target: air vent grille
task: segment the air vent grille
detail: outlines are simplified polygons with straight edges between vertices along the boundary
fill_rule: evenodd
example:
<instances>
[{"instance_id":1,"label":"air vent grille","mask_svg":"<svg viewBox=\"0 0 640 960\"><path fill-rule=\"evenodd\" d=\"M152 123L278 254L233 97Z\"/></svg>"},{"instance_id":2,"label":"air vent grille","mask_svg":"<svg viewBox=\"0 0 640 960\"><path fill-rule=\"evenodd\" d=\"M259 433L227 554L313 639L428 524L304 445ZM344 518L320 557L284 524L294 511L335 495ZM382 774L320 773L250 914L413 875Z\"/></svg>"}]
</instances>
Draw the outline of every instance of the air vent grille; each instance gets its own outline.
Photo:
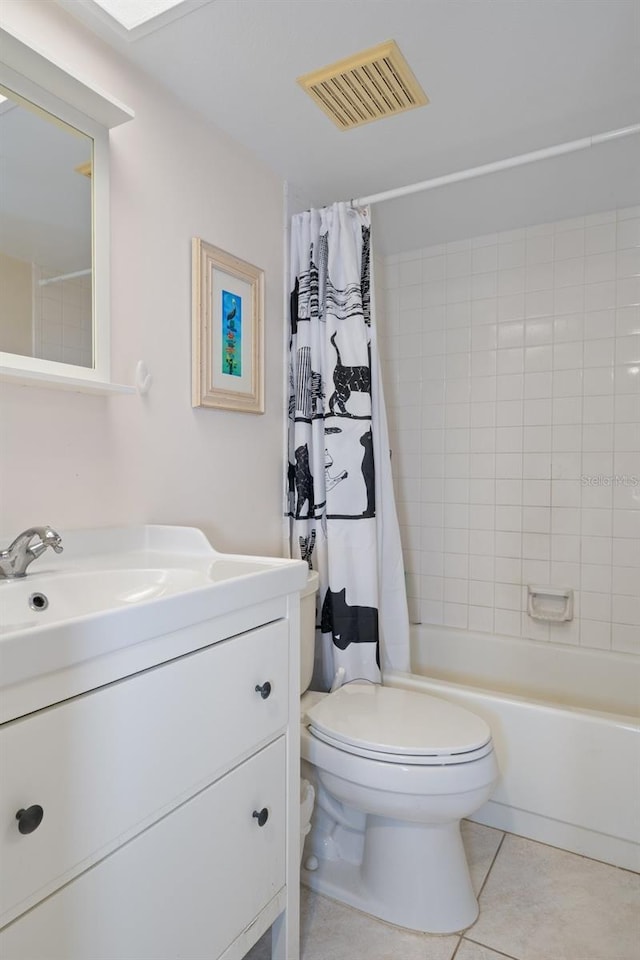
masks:
<instances>
[{"instance_id":1,"label":"air vent grille","mask_svg":"<svg viewBox=\"0 0 640 960\"><path fill-rule=\"evenodd\" d=\"M299 78L298 82L341 130L349 129L429 103L428 99L394 41L389 41L329 66Z\"/></svg>"}]
</instances>

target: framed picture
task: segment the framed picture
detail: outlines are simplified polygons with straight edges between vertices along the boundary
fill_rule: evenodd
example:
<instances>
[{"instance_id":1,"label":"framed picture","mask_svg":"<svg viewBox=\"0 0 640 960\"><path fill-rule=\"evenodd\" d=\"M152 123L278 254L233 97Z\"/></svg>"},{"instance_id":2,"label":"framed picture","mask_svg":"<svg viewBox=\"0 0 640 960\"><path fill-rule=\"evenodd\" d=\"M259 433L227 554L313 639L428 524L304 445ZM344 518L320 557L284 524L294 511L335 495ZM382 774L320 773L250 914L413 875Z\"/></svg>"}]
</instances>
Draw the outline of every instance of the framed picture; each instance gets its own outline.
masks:
<instances>
[{"instance_id":1,"label":"framed picture","mask_svg":"<svg viewBox=\"0 0 640 960\"><path fill-rule=\"evenodd\" d=\"M256 413L264 413L263 334L264 312L264 271L198 238L192 238L192 278L193 284L192 307L192 405Z\"/></svg>"}]
</instances>

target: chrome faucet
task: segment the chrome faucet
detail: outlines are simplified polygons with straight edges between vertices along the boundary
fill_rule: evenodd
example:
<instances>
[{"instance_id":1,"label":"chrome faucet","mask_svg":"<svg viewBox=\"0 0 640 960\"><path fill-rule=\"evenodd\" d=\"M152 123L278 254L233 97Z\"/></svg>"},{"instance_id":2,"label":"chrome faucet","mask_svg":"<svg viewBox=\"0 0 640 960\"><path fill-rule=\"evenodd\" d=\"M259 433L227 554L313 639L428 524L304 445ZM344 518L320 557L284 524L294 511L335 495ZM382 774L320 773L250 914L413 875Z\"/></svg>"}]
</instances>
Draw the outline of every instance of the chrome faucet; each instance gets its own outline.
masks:
<instances>
[{"instance_id":1,"label":"chrome faucet","mask_svg":"<svg viewBox=\"0 0 640 960\"><path fill-rule=\"evenodd\" d=\"M47 525L43 527L31 527L19 534L7 549L0 551L0 579L11 579L25 577L28 566L50 547L57 553L61 553L63 549L61 538L57 532Z\"/></svg>"}]
</instances>

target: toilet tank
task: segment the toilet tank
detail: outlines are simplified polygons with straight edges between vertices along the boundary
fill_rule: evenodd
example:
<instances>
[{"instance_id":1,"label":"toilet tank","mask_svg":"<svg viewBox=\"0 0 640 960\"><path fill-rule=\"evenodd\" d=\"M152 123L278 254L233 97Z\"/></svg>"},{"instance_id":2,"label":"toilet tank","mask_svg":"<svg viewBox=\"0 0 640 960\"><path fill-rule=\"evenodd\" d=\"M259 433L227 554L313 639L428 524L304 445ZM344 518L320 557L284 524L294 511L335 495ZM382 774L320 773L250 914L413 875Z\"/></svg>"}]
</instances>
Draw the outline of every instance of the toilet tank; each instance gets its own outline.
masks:
<instances>
[{"instance_id":1,"label":"toilet tank","mask_svg":"<svg viewBox=\"0 0 640 960\"><path fill-rule=\"evenodd\" d=\"M300 690L301 696L309 687L313 672L314 664L316 609L316 595L318 588L319 576L316 571L310 571L307 582L301 593L300 630Z\"/></svg>"}]
</instances>

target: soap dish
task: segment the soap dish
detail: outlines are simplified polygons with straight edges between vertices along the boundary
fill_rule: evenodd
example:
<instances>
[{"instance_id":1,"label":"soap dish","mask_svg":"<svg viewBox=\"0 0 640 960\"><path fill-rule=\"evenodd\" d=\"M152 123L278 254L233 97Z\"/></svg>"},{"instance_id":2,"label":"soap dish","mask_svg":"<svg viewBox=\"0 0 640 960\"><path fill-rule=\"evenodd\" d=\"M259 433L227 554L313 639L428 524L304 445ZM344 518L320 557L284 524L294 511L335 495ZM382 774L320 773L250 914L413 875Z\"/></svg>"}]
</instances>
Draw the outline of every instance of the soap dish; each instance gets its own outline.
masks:
<instances>
[{"instance_id":1,"label":"soap dish","mask_svg":"<svg viewBox=\"0 0 640 960\"><path fill-rule=\"evenodd\" d=\"M529 616L536 620L548 622L565 622L573 619L573 588L557 588L550 586L540 586L528 585L528 596L527 611Z\"/></svg>"}]
</instances>

